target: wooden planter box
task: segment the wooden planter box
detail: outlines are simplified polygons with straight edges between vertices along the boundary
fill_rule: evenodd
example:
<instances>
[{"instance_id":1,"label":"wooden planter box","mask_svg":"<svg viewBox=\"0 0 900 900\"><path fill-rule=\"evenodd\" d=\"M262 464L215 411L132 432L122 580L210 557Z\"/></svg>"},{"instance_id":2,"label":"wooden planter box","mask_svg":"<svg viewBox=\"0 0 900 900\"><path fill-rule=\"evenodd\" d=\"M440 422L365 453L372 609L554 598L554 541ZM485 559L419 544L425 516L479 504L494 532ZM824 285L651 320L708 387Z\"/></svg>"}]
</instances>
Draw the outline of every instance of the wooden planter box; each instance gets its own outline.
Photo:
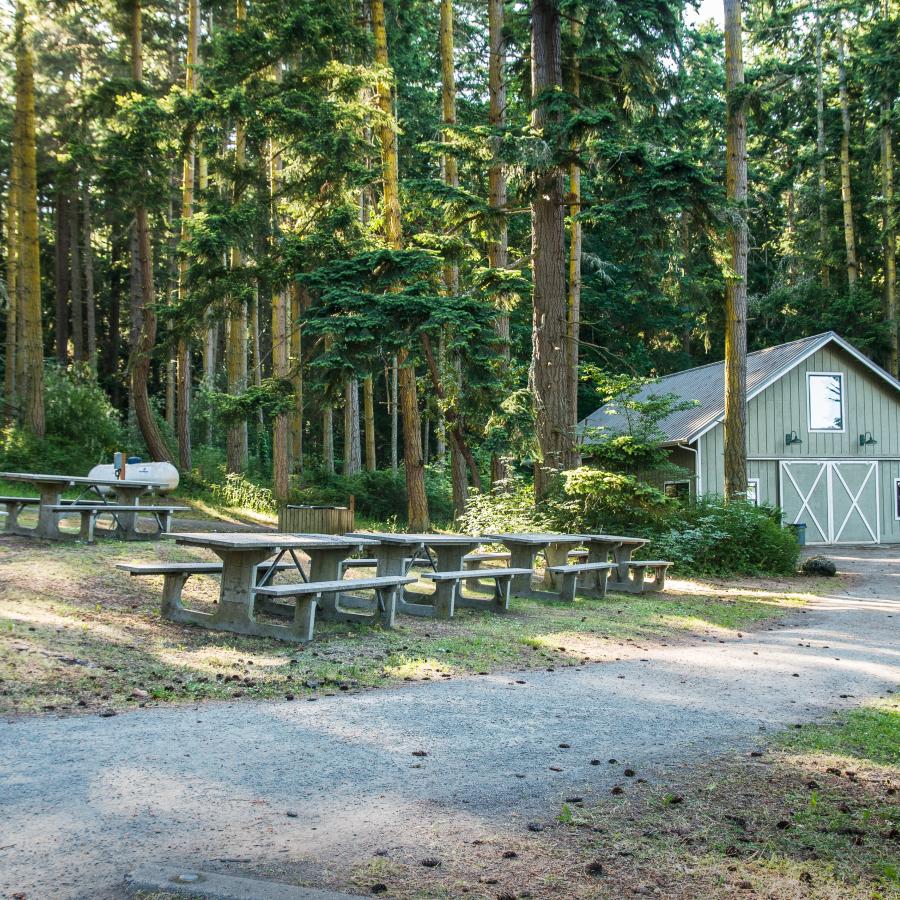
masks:
<instances>
[{"instance_id":1,"label":"wooden planter box","mask_svg":"<svg viewBox=\"0 0 900 900\"><path fill-rule=\"evenodd\" d=\"M354 530L355 511L352 497L350 505L345 507L286 505L279 510L278 519L279 531L284 533L303 534L319 533L330 534L343 534Z\"/></svg>"}]
</instances>

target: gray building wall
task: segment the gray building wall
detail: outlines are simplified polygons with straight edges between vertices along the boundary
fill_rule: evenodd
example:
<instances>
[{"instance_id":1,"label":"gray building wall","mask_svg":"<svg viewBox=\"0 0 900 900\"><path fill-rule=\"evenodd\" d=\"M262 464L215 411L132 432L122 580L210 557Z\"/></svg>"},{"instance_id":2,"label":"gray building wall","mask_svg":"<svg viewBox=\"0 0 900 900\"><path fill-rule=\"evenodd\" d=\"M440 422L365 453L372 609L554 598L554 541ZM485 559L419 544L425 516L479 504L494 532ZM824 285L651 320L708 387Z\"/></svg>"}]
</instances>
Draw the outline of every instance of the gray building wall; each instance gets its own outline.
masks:
<instances>
[{"instance_id":1,"label":"gray building wall","mask_svg":"<svg viewBox=\"0 0 900 900\"><path fill-rule=\"evenodd\" d=\"M748 403L748 478L759 478L759 501L778 505L781 501L779 460L848 460L861 459L878 460L879 502L878 518L883 542L900 542L900 522L896 518L895 478L900 478L900 394L837 346L831 346L818 351ZM807 374L811 372L839 372L844 374L845 428L842 433L811 433L808 428ZM719 424L696 442L700 452L699 482L703 494L721 494L723 489L723 426ZM860 447L859 435L870 431L878 443ZM803 443L785 445L785 433L795 431Z\"/></svg>"}]
</instances>

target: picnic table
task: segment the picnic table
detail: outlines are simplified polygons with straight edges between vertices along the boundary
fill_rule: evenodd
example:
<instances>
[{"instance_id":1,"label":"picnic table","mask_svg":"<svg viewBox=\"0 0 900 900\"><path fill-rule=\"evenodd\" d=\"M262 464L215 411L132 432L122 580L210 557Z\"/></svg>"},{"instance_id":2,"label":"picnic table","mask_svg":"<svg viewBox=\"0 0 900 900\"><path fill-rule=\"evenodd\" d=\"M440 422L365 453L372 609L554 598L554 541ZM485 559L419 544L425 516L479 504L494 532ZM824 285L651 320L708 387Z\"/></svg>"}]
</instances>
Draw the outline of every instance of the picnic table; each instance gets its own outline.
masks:
<instances>
[{"instance_id":1,"label":"picnic table","mask_svg":"<svg viewBox=\"0 0 900 900\"><path fill-rule=\"evenodd\" d=\"M432 567L435 572L454 572L464 569L463 558L486 542L485 538L459 534L420 534L353 532L346 534L348 538L360 538L374 542L366 550L377 561L376 572L378 576L406 575L415 563L423 562ZM398 611L411 615L445 617L449 614L449 594L439 587L435 591L433 602L423 603L428 598L422 595L410 594L405 590L398 600Z\"/></svg>"},{"instance_id":2,"label":"picnic table","mask_svg":"<svg viewBox=\"0 0 900 900\"><path fill-rule=\"evenodd\" d=\"M505 533L483 535L483 542L495 542L504 544L510 552L510 567L533 570L535 558L542 550L545 556L546 565L543 581L544 592L551 591L559 591L561 585L559 577L552 574L550 568L566 565L569 551L585 543L585 535L575 535L544 533ZM534 594L530 575L519 575L512 580L512 591L516 594Z\"/></svg>"},{"instance_id":3,"label":"picnic table","mask_svg":"<svg viewBox=\"0 0 900 900\"><path fill-rule=\"evenodd\" d=\"M162 536L175 540L178 544L209 549L223 560L219 600L215 613L210 613L179 607L169 613L173 620L246 635L275 636L280 626L270 626L256 621L255 614L257 579L257 565L273 557L271 567L275 568L286 553L292 555L302 580L308 580L294 554L303 551L310 559L309 582L334 582L340 580L340 563L354 552L358 552L369 541L332 535L301 535L272 532L172 532ZM346 614L338 610L338 594L323 594L319 609L325 619L346 618ZM352 589L352 580L347 580L347 586ZM264 574L262 584L268 579Z\"/></svg>"},{"instance_id":4,"label":"picnic table","mask_svg":"<svg viewBox=\"0 0 900 900\"><path fill-rule=\"evenodd\" d=\"M59 539L59 512L52 507L59 507L62 493L72 487L83 486L86 491L107 487L114 493L120 506L134 506L136 510L134 514L124 511L117 512L116 517L120 529L126 537L137 537L138 533L136 528L140 497L146 493L169 487L165 482L153 480L129 480L94 478L83 476L70 476L36 473L0 472L0 478L8 481L33 485L39 493L40 497L36 535L46 539Z\"/></svg>"},{"instance_id":5,"label":"picnic table","mask_svg":"<svg viewBox=\"0 0 900 900\"><path fill-rule=\"evenodd\" d=\"M588 551L588 562L606 562L611 560L617 565L609 585L624 584L629 584L629 564L635 551L648 543L647 539L625 536L598 534L594 535L590 534L582 536Z\"/></svg>"}]
</instances>

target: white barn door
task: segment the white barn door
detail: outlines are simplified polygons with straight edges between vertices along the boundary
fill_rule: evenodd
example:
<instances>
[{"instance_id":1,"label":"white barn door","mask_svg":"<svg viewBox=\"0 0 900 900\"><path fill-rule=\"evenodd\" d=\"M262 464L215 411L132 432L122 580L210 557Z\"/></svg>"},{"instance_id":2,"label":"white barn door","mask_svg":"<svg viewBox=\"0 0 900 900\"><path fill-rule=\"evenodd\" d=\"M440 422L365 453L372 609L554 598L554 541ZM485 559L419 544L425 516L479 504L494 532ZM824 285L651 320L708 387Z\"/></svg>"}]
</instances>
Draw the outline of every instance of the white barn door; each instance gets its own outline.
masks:
<instances>
[{"instance_id":1,"label":"white barn door","mask_svg":"<svg viewBox=\"0 0 900 900\"><path fill-rule=\"evenodd\" d=\"M782 460L780 464L781 504L785 522L793 524L803 522L807 527L807 544L835 544L878 543L880 539L880 517L877 461L862 460L846 461L790 461Z\"/></svg>"}]
</instances>

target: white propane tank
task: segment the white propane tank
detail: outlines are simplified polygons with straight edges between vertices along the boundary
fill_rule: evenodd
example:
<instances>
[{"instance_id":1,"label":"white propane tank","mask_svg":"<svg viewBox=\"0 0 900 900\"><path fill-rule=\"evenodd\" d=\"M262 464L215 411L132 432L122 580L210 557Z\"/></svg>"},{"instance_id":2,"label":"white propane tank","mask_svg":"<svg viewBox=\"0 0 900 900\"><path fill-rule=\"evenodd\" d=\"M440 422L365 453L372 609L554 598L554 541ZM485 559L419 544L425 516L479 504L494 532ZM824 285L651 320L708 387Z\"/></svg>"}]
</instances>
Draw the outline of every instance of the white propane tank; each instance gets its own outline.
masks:
<instances>
[{"instance_id":1,"label":"white propane tank","mask_svg":"<svg viewBox=\"0 0 900 900\"><path fill-rule=\"evenodd\" d=\"M125 465L125 481L139 481L144 480L162 482L166 486L159 489L154 493L166 494L175 490L179 483L179 474L177 468L168 462L139 462ZM114 464L100 464L93 467L87 477L106 480L118 480ZM106 486L97 486L101 494L109 494L112 490Z\"/></svg>"}]
</instances>

